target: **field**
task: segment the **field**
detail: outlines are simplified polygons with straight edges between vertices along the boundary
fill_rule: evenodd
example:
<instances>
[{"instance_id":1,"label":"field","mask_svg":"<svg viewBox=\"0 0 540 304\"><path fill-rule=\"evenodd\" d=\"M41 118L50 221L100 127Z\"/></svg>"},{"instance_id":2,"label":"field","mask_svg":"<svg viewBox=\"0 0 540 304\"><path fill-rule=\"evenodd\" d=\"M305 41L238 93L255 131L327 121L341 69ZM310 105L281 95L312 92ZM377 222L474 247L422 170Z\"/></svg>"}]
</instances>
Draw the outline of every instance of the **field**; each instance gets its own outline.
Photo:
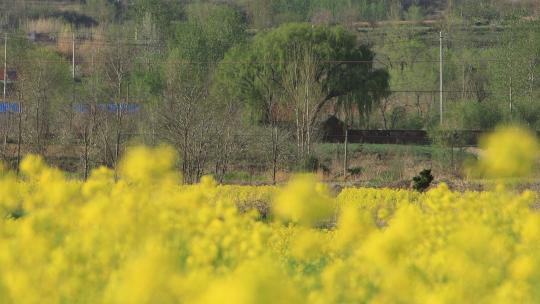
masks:
<instances>
[{"instance_id":1,"label":"field","mask_svg":"<svg viewBox=\"0 0 540 304\"><path fill-rule=\"evenodd\" d=\"M498 186L487 192L452 192L443 184L424 193L389 189L347 188L335 196L312 175L299 175L283 187L220 186L209 176L196 185L179 186L180 178L174 168L175 156L170 148L135 148L126 155L116 178L113 171L103 168L94 171L86 182L68 179L59 170L47 167L38 156L27 157L21 165L22 179L9 172L3 172L0 179L0 207L4 215L0 223L0 302L8 303L367 303L537 303L540 299L539 287L540 281L540 215L536 210L538 195L531 191L517 192L509 181L527 173L535 159L537 144L532 136L518 129L506 129L486 140L486 163L479 163L477 169L487 176L503 176L510 179L498 180ZM519 143L512 142L517 136L521 139Z\"/></svg>"}]
</instances>

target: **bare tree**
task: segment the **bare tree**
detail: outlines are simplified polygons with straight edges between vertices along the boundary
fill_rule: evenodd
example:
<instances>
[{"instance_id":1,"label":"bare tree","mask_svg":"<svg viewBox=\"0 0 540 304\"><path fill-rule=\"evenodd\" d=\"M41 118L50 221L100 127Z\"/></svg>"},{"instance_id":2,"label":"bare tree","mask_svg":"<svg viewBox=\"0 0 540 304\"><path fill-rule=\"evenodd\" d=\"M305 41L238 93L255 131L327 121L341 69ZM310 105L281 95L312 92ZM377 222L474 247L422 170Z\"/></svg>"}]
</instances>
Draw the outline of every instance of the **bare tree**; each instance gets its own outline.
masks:
<instances>
[{"instance_id":1,"label":"bare tree","mask_svg":"<svg viewBox=\"0 0 540 304\"><path fill-rule=\"evenodd\" d=\"M122 148L122 136L125 113L123 104L129 103L129 83L128 78L132 65L132 61L135 51L134 47L129 43L128 36L125 28L115 28L109 34L111 40L117 42L101 49L101 62L105 64L101 68L107 84L109 84L108 92L109 92L111 101L106 102L112 105L108 110L114 110L114 116L105 120L105 124L102 130L102 136L104 136L104 155L107 159L111 155L112 164L117 167ZM112 130L113 138L108 137ZM111 154L111 146L114 147Z\"/></svg>"},{"instance_id":2,"label":"bare tree","mask_svg":"<svg viewBox=\"0 0 540 304\"><path fill-rule=\"evenodd\" d=\"M181 157L181 169L186 182L194 182L198 180L203 172L208 156L208 134L215 122L209 114L212 106L209 102L208 95L208 87L205 75L198 64L193 64L182 61L171 55L165 68L165 78L164 102L161 109L163 138L177 148Z\"/></svg>"},{"instance_id":3,"label":"bare tree","mask_svg":"<svg viewBox=\"0 0 540 304\"><path fill-rule=\"evenodd\" d=\"M52 52L42 49L39 49L29 52L26 63L22 68L18 81L18 88L25 97L24 120L27 124L25 129L28 131L29 141L34 152L44 154L47 146L46 139L51 136L52 132L53 123L57 116L53 114L61 108L67 106L62 101L69 83L69 70L67 62Z\"/></svg>"},{"instance_id":4,"label":"bare tree","mask_svg":"<svg viewBox=\"0 0 540 304\"><path fill-rule=\"evenodd\" d=\"M295 52L295 60L291 60L286 71L283 83L285 89L283 98L285 106L293 109L295 122L298 152L298 156L310 155L314 132L317 121L317 117L320 100L324 98L327 94L323 88L319 79L318 61L311 49L299 47Z\"/></svg>"}]
</instances>

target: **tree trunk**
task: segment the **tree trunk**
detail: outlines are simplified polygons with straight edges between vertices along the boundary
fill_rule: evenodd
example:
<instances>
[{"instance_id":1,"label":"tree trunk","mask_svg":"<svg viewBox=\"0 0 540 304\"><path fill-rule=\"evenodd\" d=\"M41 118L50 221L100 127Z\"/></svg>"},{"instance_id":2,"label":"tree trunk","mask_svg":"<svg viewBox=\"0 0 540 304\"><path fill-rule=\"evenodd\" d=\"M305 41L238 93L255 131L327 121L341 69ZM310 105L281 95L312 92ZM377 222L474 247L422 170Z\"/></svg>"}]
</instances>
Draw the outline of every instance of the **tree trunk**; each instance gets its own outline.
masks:
<instances>
[{"instance_id":1,"label":"tree trunk","mask_svg":"<svg viewBox=\"0 0 540 304\"><path fill-rule=\"evenodd\" d=\"M115 150L114 161L115 169L118 167L119 155L120 154L121 134L120 130L121 126L120 106L117 102L116 117L117 123L116 132Z\"/></svg>"},{"instance_id":2,"label":"tree trunk","mask_svg":"<svg viewBox=\"0 0 540 304\"><path fill-rule=\"evenodd\" d=\"M345 131L344 150L344 160L343 175L344 179L347 179L348 163L348 129L347 127Z\"/></svg>"},{"instance_id":3,"label":"tree trunk","mask_svg":"<svg viewBox=\"0 0 540 304\"><path fill-rule=\"evenodd\" d=\"M19 175L21 157L21 153L22 133L22 115L23 111L22 106L22 101L19 108L18 123L18 132L17 151L17 162L16 171Z\"/></svg>"},{"instance_id":4,"label":"tree trunk","mask_svg":"<svg viewBox=\"0 0 540 304\"><path fill-rule=\"evenodd\" d=\"M510 117L512 117L513 107L513 80L512 76L510 76L509 87L509 103L510 113Z\"/></svg>"},{"instance_id":5,"label":"tree trunk","mask_svg":"<svg viewBox=\"0 0 540 304\"><path fill-rule=\"evenodd\" d=\"M85 125L84 132L83 137L84 135L84 180L86 181L88 177L88 172L89 166L88 162L89 158L89 152L88 154L89 147L88 128L86 124Z\"/></svg>"},{"instance_id":6,"label":"tree trunk","mask_svg":"<svg viewBox=\"0 0 540 304\"><path fill-rule=\"evenodd\" d=\"M278 152L278 130L276 126L275 125L273 129L272 142L272 151L273 155L272 160L272 182L275 186L276 182L277 164Z\"/></svg>"},{"instance_id":7,"label":"tree trunk","mask_svg":"<svg viewBox=\"0 0 540 304\"><path fill-rule=\"evenodd\" d=\"M383 103L380 105L381 115L383 119L383 125L385 130L388 130L387 124L386 109L387 111L388 98L385 97Z\"/></svg>"},{"instance_id":8,"label":"tree trunk","mask_svg":"<svg viewBox=\"0 0 540 304\"><path fill-rule=\"evenodd\" d=\"M41 152L40 137L40 101L38 100L36 107L36 134L37 138L36 139L36 143L38 151Z\"/></svg>"}]
</instances>

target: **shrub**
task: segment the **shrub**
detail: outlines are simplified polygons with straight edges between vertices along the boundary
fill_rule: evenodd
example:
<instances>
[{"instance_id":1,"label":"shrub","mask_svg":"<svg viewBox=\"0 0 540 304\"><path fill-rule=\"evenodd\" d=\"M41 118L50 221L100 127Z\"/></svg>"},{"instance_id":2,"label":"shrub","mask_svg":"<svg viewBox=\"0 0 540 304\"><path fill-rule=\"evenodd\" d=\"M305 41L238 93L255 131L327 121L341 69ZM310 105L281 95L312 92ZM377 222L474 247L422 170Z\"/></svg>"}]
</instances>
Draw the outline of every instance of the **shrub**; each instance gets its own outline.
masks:
<instances>
[{"instance_id":1,"label":"shrub","mask_svg":"<svg viewBox=\"0 0 540 304\"><path fill-rule=\"evenodd\" d=\"M300 160L299 167L298 165L297 171L306 172L314 172L318 171L320 167L320 163L319 159L315 156L311 155L309 155Z\"/></svg>"},{"instance_id":2,"label":"shrub","mask_svg":"<svg viewBox=\"0 0 540 304\"><path fill-rule=\"evenodd\" d=\"M463 129L476 130L487 130L495 128L503 119L503 115L502 112L496 104L485 102L468 101L464 103L455 110L459 111L455 114L461 118L461 126Z\"/></svg>"},{"instance_id":3,"label":"shrub","mask_svg":"<svg viewBox=\"0 0 540 304\"><path fill-rule=\"evenodd\" d=\"M420 115L416 114L408 114L407 109L403 106L396 106L392 111L390 117L390 128L393 129L416 130L423 128L425 124L425 120Z\"/></svg>"},{"instance_id":4,"label":"shrub","mask_svg":"<svg viewBox=\"0 0 540 304\"><path fill-rule=\"evenodd\" d=\"M430 169L424 169L424 170L420 172L420 174L414 177L413 178L413 189L419 192L423 192L428 189L432 182L434 178L432 174Z\"/></svg>"},{"instance_id":5,"label":"shrub","mask_svg":"<svg viewBox=\"0 0 540 304\"><path fill-rule=\"evenodd\" d=\"M529 126L534 129L538 129L540 126L540 107L537 102L522 101L516 104L516 111L519 119L521 120Z\"/></svg>"},{"instance_id":6,"label":"shrub","mask_svg":"<svg viewBox=\"0 0 540 304\"><path fill-rule=\"evenodd\" d=\"M460 147L466 144L470 139L468 138L469 134L465 132L461 132L457 130L435 128L428 131L428 135L431 141L431 143L437 146L451 148Z\"/></svg>"},{"instance_id":7,"label":"shrub","mask_svg":"<svg viewBox=\"0 0 540 304\"><path fill-rule=\"evenodd\" d=\"M361 167L353 167L348 169L348 173L353 176L357 176L361 175L361 174L363 170L363 168Z\"/></svg>"}]
</instances>

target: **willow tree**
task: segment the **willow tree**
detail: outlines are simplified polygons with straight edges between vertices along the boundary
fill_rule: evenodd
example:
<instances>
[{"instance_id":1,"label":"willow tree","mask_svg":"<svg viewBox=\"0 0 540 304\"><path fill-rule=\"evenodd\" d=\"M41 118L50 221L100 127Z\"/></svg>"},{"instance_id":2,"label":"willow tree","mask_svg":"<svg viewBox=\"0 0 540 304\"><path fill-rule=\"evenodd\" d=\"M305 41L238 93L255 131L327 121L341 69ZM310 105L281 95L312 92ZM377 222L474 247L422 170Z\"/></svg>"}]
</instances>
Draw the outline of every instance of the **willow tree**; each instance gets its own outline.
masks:
<instances>
[{"instance_id":1,"label":"willow tree","mask_svg":"<svg viewBox=\"0 0 540 304\"><path fill-rule=\"evenodd\" d=\"M342 97L350 95L374 98L380 98L379 94L372 94L372 92L387 91L388 85L388 74L383 70L375 68L373 62L375 55L369 46L359 44L354 34L341 27L315 26L309 24L296 23L284 25L269 32L259 34L249 43L234 48L227 53L218 70L216 88L229 99L238 101L246 106L256 114L256 120L265 124L275 125L280 121L287 120L293 122L296 126L299 154L310 154L311 132L320 119L321 114L327 106L334 104Z\"/></svg>"}]
</instances>

